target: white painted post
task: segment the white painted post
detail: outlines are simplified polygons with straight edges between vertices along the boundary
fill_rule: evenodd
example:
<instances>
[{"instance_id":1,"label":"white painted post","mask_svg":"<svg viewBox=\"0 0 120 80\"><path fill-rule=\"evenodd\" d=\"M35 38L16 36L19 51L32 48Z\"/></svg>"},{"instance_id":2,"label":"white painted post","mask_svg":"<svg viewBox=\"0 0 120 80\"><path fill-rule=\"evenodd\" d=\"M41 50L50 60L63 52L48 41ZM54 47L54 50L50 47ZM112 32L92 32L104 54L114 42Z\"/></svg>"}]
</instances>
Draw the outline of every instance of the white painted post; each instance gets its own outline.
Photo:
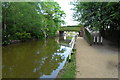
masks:
<instances>
[{"instance_id":1,"label":"white painted post","mask_svg":"<svg viewBox=\"0 0 120 80\"><path fill-rule=\"evenodd\" d=\"M66 40L66 33L64 36L64 40Z\"/></svg>"},{"instance_id":2,"label":"white painted post","mask_svg":"<svg viewBox=\"0 0 120 80\"><path fill-rule=\"evenodd\" d=\"M69 55L69 63L71 60L71 52Z\"/></svg>"},{"instance_id":3,"label":"white painted post","mask_svg":"<svg viewBox=\"0 0 120 80\"><path fill-rule=\"evenodd\" d=\"M101 45L103 41L103 37L101 35Z\"/></svg>"},{"instance_id":4,"label":"white painted post","mask_svg":"<svg viewBox=\"0 0 120 80\"><path fill-rule=\"evenodd\" d=\"M97 45L99 42L99 36L97 36Z\"/></svg>"}]
</instances>

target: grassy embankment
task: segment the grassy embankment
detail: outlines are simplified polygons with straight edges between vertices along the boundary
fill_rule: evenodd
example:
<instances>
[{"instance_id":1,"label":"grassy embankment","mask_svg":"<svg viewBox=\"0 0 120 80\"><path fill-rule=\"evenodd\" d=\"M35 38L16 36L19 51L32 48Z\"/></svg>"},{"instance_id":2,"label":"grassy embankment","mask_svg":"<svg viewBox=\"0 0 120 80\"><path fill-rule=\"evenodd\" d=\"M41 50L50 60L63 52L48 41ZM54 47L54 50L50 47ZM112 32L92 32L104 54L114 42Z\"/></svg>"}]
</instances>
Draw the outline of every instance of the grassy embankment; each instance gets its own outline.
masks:
<instances>
[{"instance_id":1,"label":"grassy embankment","mask_svg":"<svg viewBox=\"0 0 120 80\"><path fill-rule=\"evenodd\" d=\"M71 57L71 61L69 63L67 59L67 61L63 68L58 75L58 78L75 78L76 74L75 75L76 71L76 61L75 57L76 49L73 49L73 52Z\"/></svg>"}]
</instances>

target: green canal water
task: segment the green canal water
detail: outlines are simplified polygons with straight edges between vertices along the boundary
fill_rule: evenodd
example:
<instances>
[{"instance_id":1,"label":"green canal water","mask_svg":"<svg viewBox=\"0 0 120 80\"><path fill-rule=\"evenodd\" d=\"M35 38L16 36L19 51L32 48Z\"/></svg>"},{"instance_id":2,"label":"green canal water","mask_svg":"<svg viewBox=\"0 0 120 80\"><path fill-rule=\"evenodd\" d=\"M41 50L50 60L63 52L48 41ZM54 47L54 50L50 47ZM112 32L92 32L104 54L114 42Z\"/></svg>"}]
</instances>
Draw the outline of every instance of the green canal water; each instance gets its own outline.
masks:
<instances>
[{"instance_id":1,"label":"green canal water","mask_svg":"<svg viewBox=\"0 0 120 80\"><path fill-rule=\"evenodd\" d=\"M2 77L5 78L56 78L56 77L58 73L63 67L66 61L68 54L70 50L70 48L68 46L69 41L64 41L64 39L59 37L55 37L57 38L51 38L44 40L37 40L31 41L20 43L9 45L2 48Z\"/></svg>"}]
</instances>

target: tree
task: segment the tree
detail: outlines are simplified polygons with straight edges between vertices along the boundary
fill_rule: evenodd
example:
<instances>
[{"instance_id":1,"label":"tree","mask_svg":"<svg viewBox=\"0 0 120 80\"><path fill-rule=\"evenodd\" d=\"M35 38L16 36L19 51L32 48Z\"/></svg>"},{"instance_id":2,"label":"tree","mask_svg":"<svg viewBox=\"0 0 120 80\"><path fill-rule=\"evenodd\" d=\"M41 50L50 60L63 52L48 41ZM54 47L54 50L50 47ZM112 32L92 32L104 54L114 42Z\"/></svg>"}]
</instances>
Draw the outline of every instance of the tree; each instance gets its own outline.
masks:
<instances>
[{"instance_id":1,"label":"tree","mask_svg":"<svg viewBox=\"0 0 120 80\"><path fill-rule=\"evenodd\" d=\"M36 38L40 39L49 36L54 36L56 31L57 31L62 23L63 22L62 17L64 17L65 13L61 10L59 4L55 2L3 2L2 5L2 14L3 16L2 21L2 25L3 35L2 33L3 40L3 44L6 44L12 40L21 39L21 36L16 35L16 33L19 34L27 34L29 33L32 38Z\"/></svg>"},{"instance_id":2,"label":"tree","mask_svg":"<svg viewBox=\"0 0 120 80\"><path fill-rule=\"evenodd\" d=\"M120 8L119 5L120 7L120 2L93 2L95 3L91 2L82 2L78 1L72 4L76 7L72 9L75 11L74 16L73 16L76 21L78 21L83 24L87 26L90 26L91 28L93 27L99 30L108 28L109 25L110 27L110 29L115 30L120 30L120 23L118 22L120 18L120 14L119 12Z\"/></svg>"},{"instance_id":3,"label":"tree","mask_svg":"<svg viewBox=\"0 0 120 80\"><path fill-rule=\"evenodd\" d=\"M119 21L120 17L120 9L119 5L120 7L120 2L93 2L95 3L91 2L83 2L77 1L73 3L72 4L76 7L72 9L74 10L74 15L75 16L73 16L75 20L80 22L82 24L87 27L89 27L95 30L99 30L102 36L105 38L112 40L119 41L119 37L120 35L118 34L120 31L120 25Z\"/></svg>"}]
</instances>

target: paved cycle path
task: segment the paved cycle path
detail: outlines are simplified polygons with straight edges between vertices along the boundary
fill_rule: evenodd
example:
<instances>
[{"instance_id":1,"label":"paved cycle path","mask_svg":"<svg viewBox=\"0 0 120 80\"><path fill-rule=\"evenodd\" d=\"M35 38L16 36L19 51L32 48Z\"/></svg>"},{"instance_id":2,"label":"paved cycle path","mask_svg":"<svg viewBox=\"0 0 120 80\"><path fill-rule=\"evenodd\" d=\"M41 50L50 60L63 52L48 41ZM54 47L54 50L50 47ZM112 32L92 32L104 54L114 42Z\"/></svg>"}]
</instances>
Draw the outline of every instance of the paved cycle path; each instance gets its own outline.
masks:
<instances>
[{"instance_id":1,"label":"paved cycle path","mask_svg":"<svg viewBox=\"0 0 120 80\"><path fill-rule=\"evenodd\" d=\"M75 45L76 49L76 68L77 66L76 71L76 78L118 78L118 48L116 47L111 47L110 44L109 46L107 42L103 43L103 45L95 45L89 46L89 45L82 37L78 37L75 44L77 45Z\"/></svg>"}]
</instances>

